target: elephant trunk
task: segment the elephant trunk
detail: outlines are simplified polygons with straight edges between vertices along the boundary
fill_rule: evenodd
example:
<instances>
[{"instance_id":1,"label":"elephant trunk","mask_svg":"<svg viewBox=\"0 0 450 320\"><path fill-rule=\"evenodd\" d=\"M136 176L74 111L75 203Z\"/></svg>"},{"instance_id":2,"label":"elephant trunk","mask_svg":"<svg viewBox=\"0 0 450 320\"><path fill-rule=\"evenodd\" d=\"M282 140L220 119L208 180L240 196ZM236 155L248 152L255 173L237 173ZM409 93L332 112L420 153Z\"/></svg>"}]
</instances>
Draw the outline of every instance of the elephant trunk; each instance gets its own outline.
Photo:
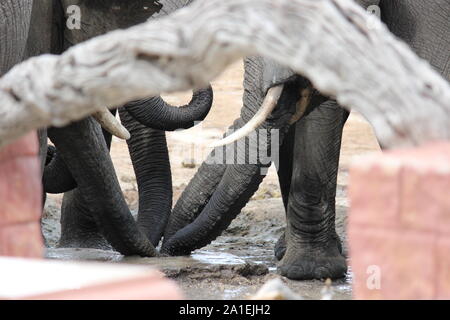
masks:
<instances>
[{"instance_id":1,"label":"elephant trunk","mask_svg":"<svg viewBox=\"0 0 450 320\"><path fill-rule=\"evenodd\" d=\"M154 246L157 246L162 236L170 214L172 206L172 188L171 171L169 159L168 149L166 141L165 132L149 128L139 123L130 115L126 109L122 108L119 112L122 123L131 132L131 137L127 142L137 182L139 195L139 200L138 225Z\"/></svg>"},{"instance_id":2,"label":"elephant trunk","mask_svg":"<svg viewBox=\"0 0 450 320\"><path fill-rule=\"evenodd\" d=\"M167 131L173 131L179 129L187 129L193 127L197 121L202 121L207 115L211 108L213 100L213 92L210 86L206 89L202 89L195 92L189 104L179 107L172 106L164 101L160 96L131 102L124 106L130 115L142 124L148 127L155 129Z\"/></svg>"},{"instance_id":3,"label":"elephant trunk","mask_svg":"<svg viewBox=\"0 0 450 320\"><path fill-rule=\"evenodd\" d=\"M177 231L185 227L195 220L200 214L208 203L218 186L227 168L226 164L214 161L216 153L223 154L223 147L217 147L211 152L206 161L202 163L197 172L191 180L181 195L174 207L164 234L164 242L171 238ZM240 128L241 121L237 120L230 128L231 131Z\"/></svg>"},{"instance_id":4,"label":"elephant trunk","mask_svg":"<svg viewBox=\"0 0 450 320\"><path fill-rule=\"evenodd\" d=\"M53 194L66 193L76 188L77 184L70 171L55 147L50 145L47 148L47 133L45 130L45 141L40 141L41 148L45 145L47 149L45 164L43 171L43 180L42 178L44 192ZM112 138L112 134L102 127L103 134L108 150L110 150ZM110 112L111 116L115 116L117 111L115 108L107 112Z\"/></svg>"},{"instance_id":5,"label":"elephant trunk","mask_svg":"<svg viewBox=\"0 0 450 320\"><path fill-rule=\"evenodd\" d=\"M95 222L105 238L116 250L125 255L157 256L157 252L154 247L137 226L129 210L122 193L119 184L100 126L90 117L81 121L73 123L63 128L52 128L48 130L49 136L57 148L71 173L77 183L77 191L80 195L80 199L87 205L93 214Z\"/></svg>"}]
</instances>

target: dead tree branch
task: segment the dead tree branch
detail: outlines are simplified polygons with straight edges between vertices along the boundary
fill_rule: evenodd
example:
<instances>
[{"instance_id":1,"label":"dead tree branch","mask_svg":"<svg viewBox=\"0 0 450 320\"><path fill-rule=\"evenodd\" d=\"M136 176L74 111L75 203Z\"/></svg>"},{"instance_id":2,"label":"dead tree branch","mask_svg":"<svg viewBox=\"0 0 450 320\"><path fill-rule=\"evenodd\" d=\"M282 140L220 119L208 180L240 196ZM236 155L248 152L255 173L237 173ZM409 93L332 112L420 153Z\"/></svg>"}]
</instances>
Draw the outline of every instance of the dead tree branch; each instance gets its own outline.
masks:
<instances>
[{"instance_id":1,"label":"dead tree branch","mask_svg":"<svg viewBox=\"0 0 450 320\"><path fill-rule=\"evenodd\" d=\"M105 106L117 106L131 100L173 91L203 87L234 61L246 55L263 55L309 78L320 91L336 97L341 105L361 112L373 125L381 142L388 146L419 144L429 140L450 138L450 84L425 62L421 60L404 44L391 35L386 28L354 3L346 0L198 0L195 3L165 18L154 20L132 28L113 32L73 47L61 56L43 56L31 59L15 67L0 80L0 146L33 129L54 125L60 126L89 115Z\"/></svg>"}]
</instances>

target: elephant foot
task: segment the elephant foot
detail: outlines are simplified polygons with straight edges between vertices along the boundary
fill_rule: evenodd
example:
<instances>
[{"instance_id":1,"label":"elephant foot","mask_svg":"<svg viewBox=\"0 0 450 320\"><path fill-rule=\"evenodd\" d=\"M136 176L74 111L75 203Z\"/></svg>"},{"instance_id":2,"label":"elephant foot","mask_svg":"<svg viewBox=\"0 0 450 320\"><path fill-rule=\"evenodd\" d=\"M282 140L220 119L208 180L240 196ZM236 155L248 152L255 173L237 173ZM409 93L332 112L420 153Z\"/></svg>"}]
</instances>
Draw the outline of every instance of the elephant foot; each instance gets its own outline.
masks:
<instances>
[{"instance_id":1,"label":"elephant foot","mask_svg":"<svg viewBox=\"0 0 450 320\"><path fill-rule=\"evenodd\" d=\"M288 244L287 249L283 257L278 266L279 274L293 280L330 279L336 279L345 277L347 270L346 260L341 252L340 240L337 238L332 238L328 243L319 245L315 243L310 244L306 243L298 243Z\"/></svg>"},{"instance_id":2,"label":"elephant foot","mask_svg":"<svg viewBox=\"0 0 450 320\"><path fill-rule=\"evenodd\" d=\"M285 238L285 234L284 231L275 245L274 249L274 253L275 257L279 262L284 256L286 251L286 243Z\"/></svg>"}]
</instances>

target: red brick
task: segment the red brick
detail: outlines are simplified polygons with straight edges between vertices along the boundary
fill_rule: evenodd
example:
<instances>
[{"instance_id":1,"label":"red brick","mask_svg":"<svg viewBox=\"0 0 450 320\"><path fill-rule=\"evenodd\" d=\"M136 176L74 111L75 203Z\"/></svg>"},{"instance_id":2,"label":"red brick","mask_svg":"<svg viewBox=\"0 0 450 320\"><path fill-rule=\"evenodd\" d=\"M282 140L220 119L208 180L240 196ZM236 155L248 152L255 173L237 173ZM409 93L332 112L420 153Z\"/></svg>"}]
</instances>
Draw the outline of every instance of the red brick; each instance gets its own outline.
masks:
<instances>
[{"instance_id":1,"label":"red brick","mask_svg":"<svg viewBox=\"0 0 450 320\"><path fill-rule=\"evenodd\" d=\"M0 163L0 226L38 220L41 217L42 187L40 176L40 166L37 157L21 157L5 161Z\"/></svg>"},{"instance_id":2,"label":"red brick","mask_svg":"<svg viewBox=\"0 0 450 320\"><path fill-rule=\"evenodd\" d=\"M354 275L354 299L431 299L435 297L436 288L435 281L437 277L434 246L436 241L434 236L427 233L414 231L404 231L393 229L368 228L351 226L349 233L351 264ZM367 287L367 280L369 276L367 272L369 266L379 266L381 277L381 289L371 289Z\"/></svg>"},{"instance_id":3,"label":"red brick","mask_svg":"<svg viewBox=\"0 0 450 320\"><path fill-rule=\"evenodd\" d=\"M351 212L349 216L350 223L354 224L387 227L394 227L398 225L399 221L399 211L400 205L399 201L400 183L400 163L394 159L387 159L384 161L379 161L380 157L375 156L370 158L363 158L357 163L351 167L349 185L349 195L351 202Z\"/></svg>"},{"instance_id":4,"label":"red brick","mask_svg":"<svg viewBox=\"0 0 450 320\"><path fill-rule=\"evenodd\" d=\"M0 226L0 256L10 256L34 258L39 258L43 257L44 244L41 233L40 222L31 222L29 223L4 226Z\"/></svg>"},{"instance_id":5,"label":"red brick","mask_svg":"<svg viewBox=\"0 0 450 320\"><path fill-rule=\"evenodd\" d=\"M438 239L437 246L436 254L437 268L437 284L436 282L437 289L436 298L450 300L450 236L442 236Z\"/></svg>"},{"instance_id":6,"label":"red brick","mask_svg":"<svg viewBox=\"0 0 450 320\"><path fill-rule=\"evenodd\" d=\"M351 171L349 191L351 206L348 229L352 268L355 274L354 289L355 299L419 299L450 298L450 142L441 142L427 145L419 148L403 149L365 158L354 165ZM371 265L380 266L381 274L381 290L368 290L366 283L368 276L367 267Z\"/></svg>"},{"instance_id":7,"label":"red brick","mask_svg":"<svg viewBox=\"0 0 450 320\"><path fill-rule=\"evenodd\" d=\"M427 230L432 232L436 230L437 218L440 210L439 203L436 203L433 199L432 192L436 192L433 187L429 185L425 186L424 182L426 175L431 173L427 170L424 172L416 168L406 167L403 171L401 177L401 182L400 195L402 203L401 202L400 218L401 224L405 227L420 230Z\"/></svg>"},{"instance_id":8,"label":"red brick","mask_svg":"<svg viewBox=\"0 0 450 320\"><path fill-rule=\"evenodd\" d=\"M435 215L436 230L440 233L446 234L450 238L450 155L448 159L449 165L448 171L441 171L437 170L424 177L422 185L423 187L425 196L421 198L424 204L428 204L428 211L422 212L425 220L429 214Z\"/></svg>"},{"instance_id":9,"label":"red brick","mask_svg":"<svg viewBox=\"0 0 450 320\"><path fill-rule=\"evenodd\" d=\"M13 158L27 156L34 156L38 154L39 148L37 136L36 132L31 132L12 143L0 149L0 163L6 160Z\"/></svg>"},{"instance_id":10,"label":"red brick","mask_svg":"<svg viewBox=\"0 0 450 320\"><path fill-rule=\"evenodd\" d=\"M401 222L405 227L420 230L427 230L433 232L445 232L450 234L450 153L445 160L442 155L438 155L428 147L428 154L424 150L423 155L419 155L416 150L409 158L405 156L404 163L404 168L401 175L401 211L400 218Z\"/></svg>"}]
</instances>

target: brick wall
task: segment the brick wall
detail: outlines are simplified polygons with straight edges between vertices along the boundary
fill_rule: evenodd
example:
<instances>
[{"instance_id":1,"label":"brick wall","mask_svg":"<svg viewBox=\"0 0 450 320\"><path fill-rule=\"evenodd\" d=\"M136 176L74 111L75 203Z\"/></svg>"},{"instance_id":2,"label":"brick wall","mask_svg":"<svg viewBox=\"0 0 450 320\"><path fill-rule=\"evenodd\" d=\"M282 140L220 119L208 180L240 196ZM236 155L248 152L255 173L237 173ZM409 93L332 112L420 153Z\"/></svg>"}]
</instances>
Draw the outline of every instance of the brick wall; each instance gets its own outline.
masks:
<instances>
[{"instance_id":1,"label":"brick wall","mask_svg":"<svg viewBox=\"0 0 450 320\"><path fill-rule=\"evenodd\" d=\"M24 259L0 258L0 270L4 271L0 276L0 281L3 285L0 289L0 299L49 299L53 300L102 299L182 299L182 293L175 283L165 278L162 273L152 269L136 272L131 272L127 278L122 280L115 275L100 283L91 284L87 283L85 278L91 273L100 272L103 276L107 270L117 268L114 274L127 267L111 264L103 264L101 268L92 269L89 264L65 263L67 269L72 273L75 266L78 273L72 275L72 279L67 279L60 269L55 269L60 263L55 261ZM40 228L42 193L40 166L38 156L38 143L36 133L31 133L12 144L0 150L0 256L10 256L30 258L43 258L44 246ZM81 284L74 286L78 289L66 289L74 277L78 277ZM11 268L11 260L18 265ZM18 288L23 291L21 295L17 295ZM13 290L8 290L7 280ZM41 294L30 294L38 290ZM16 284L27 284L16 287ZM55 288L55 280L59 287ZM42 263L43 267L37 268Z\"/></svg>"},{"instance_id":2,"label":"brick wall","mask_svg":"<svg viewBox=\"0 0 450 320\"><path fill-rule=\"evenodd\" d=\"M38 143L36 133L34 132L25 136L19 140L0 150L0 256L42 257L43 253L43 242L40 229L40 225L42 194L42 188L40 178L40 166L38 158Z\"/></svg>"},{"instance_id":3,"label":"brick wall","mask_svg":"<svg viewBox=\"0 0 450 320\"><path fill-rule=\"evenodd\" d=\"M418 148L399 150L362 158L354 163L350 171L349 193L351 204L348 229L352 269L354 273L354 298L359 299L450 299L450 143L442 142Z\"/></svg>"}]
</instances>

